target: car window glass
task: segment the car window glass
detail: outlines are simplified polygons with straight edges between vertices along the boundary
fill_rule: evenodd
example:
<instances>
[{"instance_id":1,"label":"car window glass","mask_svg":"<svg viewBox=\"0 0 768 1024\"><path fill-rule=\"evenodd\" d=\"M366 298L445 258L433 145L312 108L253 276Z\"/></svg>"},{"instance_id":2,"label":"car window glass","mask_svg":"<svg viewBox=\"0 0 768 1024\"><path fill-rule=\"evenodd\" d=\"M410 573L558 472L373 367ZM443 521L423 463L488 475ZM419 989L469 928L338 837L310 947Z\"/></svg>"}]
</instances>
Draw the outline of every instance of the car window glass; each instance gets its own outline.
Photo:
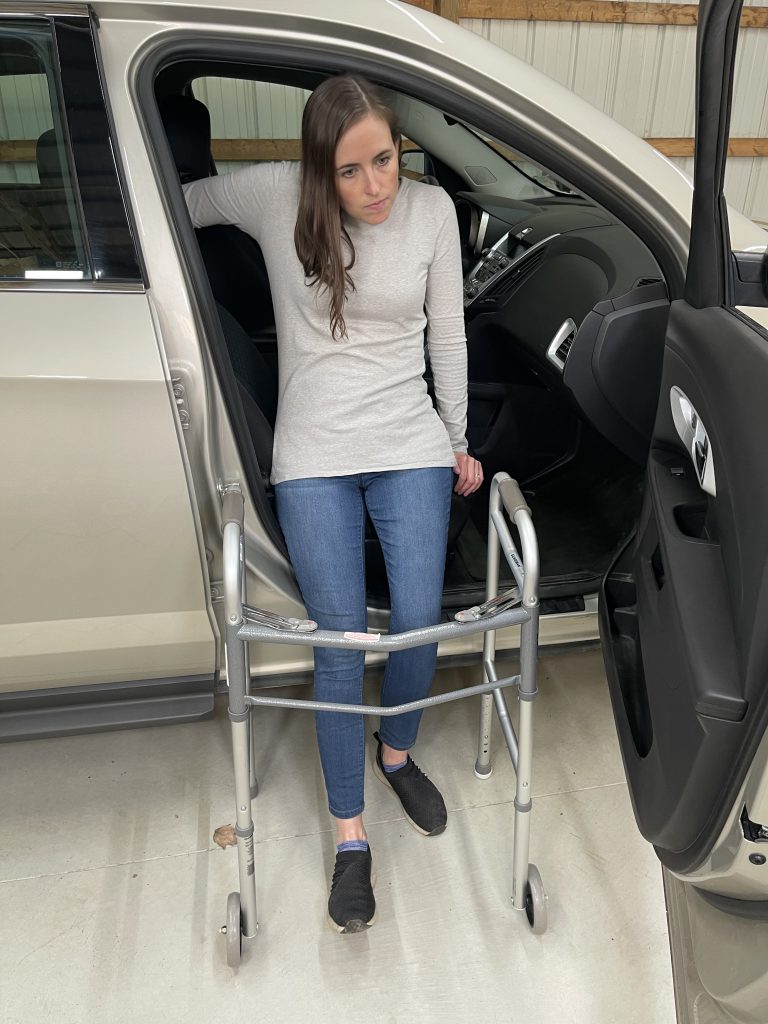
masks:
<instances>
[{"instance_id":1,"label":"car window glass","mask_svg":"<svg viewBox=\"0 0 768 1024\"><path fill-rule=\"evenodd\" d=\"M282 84L217 77L198 78L193 84L194 97L205 104L211 116L212 153L218 173L227 173L250 162L272 160L300 160L301 117L310 91ZM404 138L401 168L409 177L419 179L431 173L428 157L408 140Z\"/></svg>"},{"instance_id":2,"label":"car window glass","mask_svg":"<svg viewBox=\"0 0 768 1024\"><path fill-rule=\"evenodd\" d=\"M768 7L751 5L743 7L736 51L728 151L725 167L724 194L729 206L729 227L731 248L735 252L752 254L741 258L737 277L762 283L762 305L768 305L768 253L760 260L768 241L768 123L768 106L765 99L768 94L768 36L765 29L756 26L768 23ZM768 310L755 306L739 305L740 311L758 322L764 329L768 328ZM751 301L759 302L760 288L751 293Z\"/></svg>"},{"instance_id":3,"label":"car window glass","mask_svg":"<svg viewBox=\"0 0 768 1024\"><path fill-rule=\"evenodd\" d=\"M462 122L472 133L486 142L500 155L506 159L518 174L513 186L507 183L509 197L522 200L544 197L551 194L568 195L579 195L572 187L562 180L555 177L546 170L519 153L515 152L495 139L466 122Z\"/></svg>"},{"instance_id":4,"label":"car window glass","mask_svg":"<svg viewBox=\"0 0 768 1024\"><path fill-rule=\"evenodd\" d=\"M219 77L208 77L195 80L193 90L195 97L203 102L211 114L212 155L219 173L228 173L247 163L266 160L298 160L300 156L301 119L305 103L311 93L306 90L274 83Z\"/></svg>"},{"instance_id":5,"label":"car window glass","mask_svg":"<svg viewBox=\"0 0 768 1024\"><path fill-rule=\"evenodd\" d=\"M51 35L46 25L14 21L7 24L0 23L0 279L52 280L87 279L91 277L78 214L77 199L67 153L64 124L53 62Z\"/></svg>"},{"instance_id":6,"label":"car window glass","mask_svg":"<svg viewBox=\"0 0 768 1024\"><path fill-rule=\"evenodd\" d=\"M758 224L768 227L768 106L765 101L768 94L768 37L763 29L750 27L751 17L761 12L768 18L766 7L744 7L737 43L728 155L726 162L724 193L730 206ZM732 231L733 249L740 248L741 237L737 231Z\"/></svg>"}]
</instances>

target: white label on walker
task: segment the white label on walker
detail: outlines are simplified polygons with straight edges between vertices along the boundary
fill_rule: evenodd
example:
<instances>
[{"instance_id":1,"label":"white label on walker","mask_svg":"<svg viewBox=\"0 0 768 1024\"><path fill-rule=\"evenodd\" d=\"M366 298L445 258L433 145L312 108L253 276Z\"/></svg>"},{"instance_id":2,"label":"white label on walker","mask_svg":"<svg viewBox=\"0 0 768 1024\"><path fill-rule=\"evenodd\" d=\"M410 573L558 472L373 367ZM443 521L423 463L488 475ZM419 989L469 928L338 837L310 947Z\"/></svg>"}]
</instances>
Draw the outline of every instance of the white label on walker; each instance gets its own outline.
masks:
<instances>
[{"instance_id":1,"label":"white label on walker","mask_svg":"<svg viewBox=\"0 0 768 1024\"><path fill-rule=\"evenodd\" d=\"M378 633L374 634L354 632L345 632L343 635L345 639L363 642L375 643L380 641L381 635Z\"/></svg>"}]
</instances>

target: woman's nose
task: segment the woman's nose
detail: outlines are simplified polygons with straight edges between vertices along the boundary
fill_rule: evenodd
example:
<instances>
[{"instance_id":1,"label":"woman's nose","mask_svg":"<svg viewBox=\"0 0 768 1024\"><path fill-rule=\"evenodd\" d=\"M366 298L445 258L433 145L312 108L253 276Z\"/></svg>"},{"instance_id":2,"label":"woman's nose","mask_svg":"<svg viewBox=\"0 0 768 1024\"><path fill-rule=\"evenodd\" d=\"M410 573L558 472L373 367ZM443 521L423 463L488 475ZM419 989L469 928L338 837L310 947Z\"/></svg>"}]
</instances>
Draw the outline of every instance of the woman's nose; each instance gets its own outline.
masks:
<instances>
[{"instance_id":1,"label":"woman's nose","mask_svg":"<svg viewBox=\"0 0 768 1024\"><path fill-rule=\"evenodd\" d=\"M380 185L374 170L370 170L367 172L365 185L366 193L370 195L377 195L380 191Z\"/></svg>"}]
</instances>

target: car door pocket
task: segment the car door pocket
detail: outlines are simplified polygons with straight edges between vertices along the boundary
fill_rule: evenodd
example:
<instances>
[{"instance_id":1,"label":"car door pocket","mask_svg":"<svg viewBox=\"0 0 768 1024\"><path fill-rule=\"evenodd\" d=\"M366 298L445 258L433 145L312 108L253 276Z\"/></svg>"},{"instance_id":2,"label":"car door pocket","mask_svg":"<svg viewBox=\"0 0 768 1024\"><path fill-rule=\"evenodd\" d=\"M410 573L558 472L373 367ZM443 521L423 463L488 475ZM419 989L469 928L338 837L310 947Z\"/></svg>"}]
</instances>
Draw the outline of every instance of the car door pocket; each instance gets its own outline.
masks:
<instances>
[{"instance_id":1,"label":"car door pocket","mask_svg":"<svg viewBox=\"0 0 768 1024\"><path fill-rule=\"evenodd\" d=\"M717 543L717 534L710 508L707 503L683 503L675 506L673 512L675 522L681 534L689 538L713 543Z\"/></svg>"},{"instance_id":2,"label":"car door pocket","mask_svg":"<svg viewBox=\"0 0 768 1024\"><path fill-rule=\"evenodd\" d=\"M739 674L739 662L721 547L717 541L711 507L702 497L692 465L671 452L653 452L649 460L649 502L635 558L634 573L637 589L637 602L644 624L650 623L655 643L644 643L643 628L639 631L644 663L653 687L687 692L697 715L739 722L746 710Z\"/></svg>"},{"instance_id":3,"label":"car door pocket","mask_svg":"<svg viewBox=\"0 0 768 1024\"><path fill-rule=\"evenodd\" d=\"M635 582L629 570L631 566L631 551L629 543L621 553L604 579L600 604L600 627L607 673L614 703L620 695L621 706L615 709L618 727L625 731L627 726L638 757L645 758L653 743L653 730L641 651L639 641Z\"/></svg>"}]
</instances>

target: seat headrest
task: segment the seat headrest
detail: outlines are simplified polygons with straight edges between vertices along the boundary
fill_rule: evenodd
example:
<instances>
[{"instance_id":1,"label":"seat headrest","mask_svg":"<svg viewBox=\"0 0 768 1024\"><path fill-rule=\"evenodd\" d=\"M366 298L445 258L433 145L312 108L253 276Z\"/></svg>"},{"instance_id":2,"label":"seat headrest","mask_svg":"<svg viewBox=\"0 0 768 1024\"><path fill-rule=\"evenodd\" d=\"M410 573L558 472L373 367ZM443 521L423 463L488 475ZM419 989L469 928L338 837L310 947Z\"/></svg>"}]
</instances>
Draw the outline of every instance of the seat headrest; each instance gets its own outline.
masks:
<instances>
[{"instance_id":1,"label":"seat headrest","mask_svg":"<svg viewBox=\"0 0 768 1024\"><path fill-rule=\"evenodd\" d=\"M198 100L190 96L175 95L161 98L158 102L159 111L165 128L170 147L182 184L211 176L212 171L210 114L206 106Z\"/></svg>"},{"instance_id":2,"label":"seat headrest","mask_svg":"<svg viewBox=\"0 0 768 1024\"><path fill-rule=\"evenodd\" d=\"M36 161L40 185L50 188L60 188L63 184L63 176L60 155L55 130L52 128L41 134L36 145Z\"/></svg>"}]
</instances>

